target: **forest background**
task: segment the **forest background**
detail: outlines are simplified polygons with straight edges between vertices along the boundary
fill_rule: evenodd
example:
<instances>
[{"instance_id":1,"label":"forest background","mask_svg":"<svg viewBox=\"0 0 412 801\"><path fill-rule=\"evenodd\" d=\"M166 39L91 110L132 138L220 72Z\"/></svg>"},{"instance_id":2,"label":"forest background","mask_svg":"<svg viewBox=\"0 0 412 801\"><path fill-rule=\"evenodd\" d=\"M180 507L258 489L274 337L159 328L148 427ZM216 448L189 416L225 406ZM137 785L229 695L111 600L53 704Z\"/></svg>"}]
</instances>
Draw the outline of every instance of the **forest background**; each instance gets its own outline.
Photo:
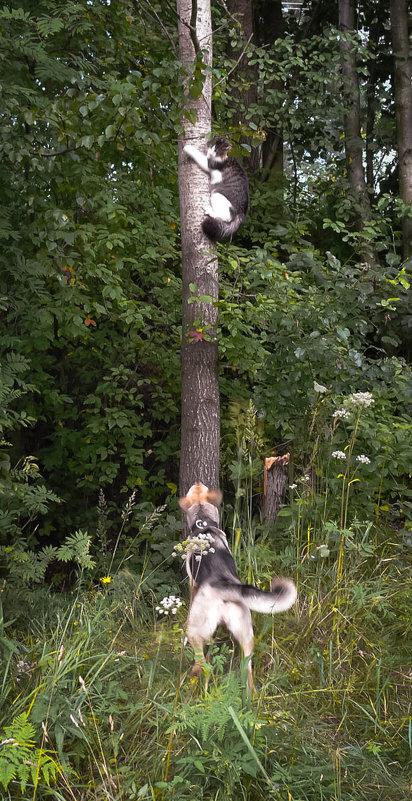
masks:
<instances>
[{"instance_id":1,"label":"forest background","mask_svg":"<svg viewBox=\"0 0 412 801\"><path fill-rule=\"evenodd\" d=\"M299 608L276 622L276 646L270 620L257 621L257 658L261 691L257 708L242 693L237 654L227 640L210 657L217 681L182 704L179 682L191 660L180 643L184 608L178 606L172 624L157 621L161 597L185 595L181 570L170 554L183 529L177 506L180 435L181 264L176 141L182 133L182 71L177 54L177 14L172 2L8 2L0 8L1 139L0 188L1 417L0 488L1 618L0 779L6 798L156 798L403 799L408 793L407 762L412 736L407 688L409 620L407 582L412 533L410 370L411 313L409 308L411 145L402 138L401 115L412 116L401 85L410 70L406 2L219 2L213 3L213 131L229 135L251 179L251 213L232 243L219 246L219 357L221 412L221 482L225 498L223 517L243 578L264 583L274 570L292 575L299 585ZM264 457L274 452L291 454L286 500L274 527L260 519ZM204 68L200 55L193 64L191 92L198 97ZM200 325L193 333L193 346L209 334Z\"/></svg>"}]
</instances>

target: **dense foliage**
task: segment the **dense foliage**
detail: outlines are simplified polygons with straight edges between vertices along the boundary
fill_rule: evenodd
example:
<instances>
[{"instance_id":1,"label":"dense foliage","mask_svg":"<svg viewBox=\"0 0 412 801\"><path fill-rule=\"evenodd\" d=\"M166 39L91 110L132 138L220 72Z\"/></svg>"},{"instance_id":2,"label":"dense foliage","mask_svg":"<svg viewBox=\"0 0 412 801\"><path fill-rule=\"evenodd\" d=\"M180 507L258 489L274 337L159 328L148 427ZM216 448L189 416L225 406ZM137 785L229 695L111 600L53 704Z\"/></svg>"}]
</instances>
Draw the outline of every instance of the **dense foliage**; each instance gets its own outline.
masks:
<instances>
[{"instance_id":1,"label":"dense foliage","mask_svg":"<svg viewBox=\"0 0 412 801\"><path fill-rule=\"evenodd\" d=\"M179 389L180 283L176 167L176 144L180 113L175 13L166 5L40 2L36 7L16 1L1 10L2 157L1 176L1 270L4 419L5 440L4 475L32 456L48 490L64 502L50 504L48 517L30 514L41 535L52 534L54 542L80 526L93 527L99 488L103 488L110 503L121 506L123 493L137 489L141 500L164 500L166 485L176 483L179 436ZM314 397L314 379L332 392L378 388L389 415L398 414L394 401L404 404L403 358L408 352L405 264L401 270L397 202L382 190L394 181L390 157L395 145L386 13L376 7L373 18L361 7L362 35L357 44L366 89L377 73L372 132L368 127L368 146L373 152L373 188L377 208L367 230L356 231L344 170L344 146L341 135L345 99L340 90L338 37L330 11L322 24L315 13L307 32L294 14L283 15L287 31L273 43L247 43L248 67L257 79L256 102L242 109L234 127L231 90L241 97L247 79L228 56L228 39L235 54L244 45L242 28L218 5L215 10L215 125L256 148L273 128L283 130L286 171L254 174L250 220L235 245L221 251L220 345L223 398L253 399L268 423L265 440L270 447L292 438L300 462L304 436ZM4 486L6 525L22 524L24 513L10 499L12 476ZM365 236L373 243L382 261L377 269L359 262ZM33 470L27 477L31 494L37 493Z\"/></svg>"},{"instance_id":2,"label":"dense foliage","mask_svg":"<svg viewBox=\"0 0 412 801\"><path fill-rule=\"evenodd\" d=\"M131 16L134 10L101 4L56 4L16 5L1 12L2 58L2 245L3 347L13 366L17 355L19 378L30 376L30 389L17 407L34 423L23 437L14 437L13 463L29 452L37 456L48 483L65 502L63 515L57 515L55 526L68 531L96 503L99 486L112 486L114 498L129 487L165 485L163 465L177 450L179 290L176 247L177 215L173 125L165 114L171 101L170 84L176 84L177 63L164 52L163 37L146 15Z\"/></svg>"}]
</instances>

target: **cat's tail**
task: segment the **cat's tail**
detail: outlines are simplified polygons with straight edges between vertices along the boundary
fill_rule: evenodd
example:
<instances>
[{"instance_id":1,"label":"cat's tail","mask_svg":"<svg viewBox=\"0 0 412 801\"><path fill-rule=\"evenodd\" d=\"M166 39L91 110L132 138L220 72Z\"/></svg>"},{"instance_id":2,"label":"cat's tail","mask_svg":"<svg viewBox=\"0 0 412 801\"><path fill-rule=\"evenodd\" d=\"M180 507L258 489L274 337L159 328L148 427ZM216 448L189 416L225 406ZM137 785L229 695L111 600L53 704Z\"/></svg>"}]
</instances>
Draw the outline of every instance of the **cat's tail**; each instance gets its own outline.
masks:
<instances>
[{"instance_id":1,"label":"cat's tail","mask_svg":"<svg viewBox=\"0 0 412 801\"><path fill-rule=\"evenodd\" d=\"M203 231L209 239L213 242L231 238L245 219L244 214L237 214L230 222L224 221L222 219L206 216L203 221L202 226Z\"/></svg>"}]
</instances>

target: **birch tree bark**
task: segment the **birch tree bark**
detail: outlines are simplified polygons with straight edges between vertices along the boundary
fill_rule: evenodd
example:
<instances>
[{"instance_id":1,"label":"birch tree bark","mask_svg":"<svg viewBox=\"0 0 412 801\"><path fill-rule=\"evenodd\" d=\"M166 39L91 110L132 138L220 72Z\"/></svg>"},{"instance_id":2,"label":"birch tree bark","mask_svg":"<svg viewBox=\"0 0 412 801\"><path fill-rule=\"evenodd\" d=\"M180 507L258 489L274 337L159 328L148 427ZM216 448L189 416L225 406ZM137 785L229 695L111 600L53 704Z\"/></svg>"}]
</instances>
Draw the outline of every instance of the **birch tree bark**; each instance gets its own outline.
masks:
<instances>
[{"instance_id":1,"label":"birch tree bark","mask_svg":"<svg viewBox=\"0 0 412 801\"><path fill-rule=\"evenodd\" d=\"M412 206L412 93L411 89L412 67L412 60L410 56L408 32L408 16L406 0L391 0L390 8L392 36L395 64L395 101L399 166L399 195L406 205ZM403 217L403 254L405 259L412 255L412 214L410 209Z\"/></svg>"},{"instance_id":2,"label":"birch tree bark","mask_svg":"<svg viewBox=\"0 0 412 801\"><path fill-rule=\"evenodd\" d=\"M182 388L180 482L180 494L185 494L194 482L201 481L212 489L219 486L220 413L218 379L218 347L216 335L218 288L218 264L214 247L203 233L201 225L209 198L209 177L183 153L184 144L189 143L204 151L211 126L211 88L212 37L210 0L177 0L179 41L179 57L184 69L185 106L182 118L184 133L179 139L179 184L182 256L182 291L183 295L181 369Z\"/></svg>"}]
</instances>

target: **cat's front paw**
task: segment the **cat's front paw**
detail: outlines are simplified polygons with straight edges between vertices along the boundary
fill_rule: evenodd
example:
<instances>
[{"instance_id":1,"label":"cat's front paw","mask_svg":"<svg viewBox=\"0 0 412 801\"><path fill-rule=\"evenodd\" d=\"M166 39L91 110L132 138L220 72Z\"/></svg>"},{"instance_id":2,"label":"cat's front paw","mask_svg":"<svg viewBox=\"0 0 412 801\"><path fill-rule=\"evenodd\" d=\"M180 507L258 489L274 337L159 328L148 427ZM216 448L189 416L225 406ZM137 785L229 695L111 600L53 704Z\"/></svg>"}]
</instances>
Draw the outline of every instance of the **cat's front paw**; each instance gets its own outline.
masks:
<instances>
[{"instance_id":1,"label":"cat's front paw","mask_svg":"<svg viewBox=\"0 0 412 801\"><path fill-rule=\"evenodd\" d=\"M213 207L212 209L211 205L205 205L203 208L204 213L208 216L212 217L216 216L214 214Z\"/></svg>"},{"instance_id":2,"label":"cat's front paw","mask_svg":"<svg viewBox=\"0 0 412 801\"><path fill-rule=\"evenodd\" d=\"M183 149L183 152L188 156L193 159L195 155L198 152L195 146L188 144L186 144Z\"/></svg>"}]
</instances>

